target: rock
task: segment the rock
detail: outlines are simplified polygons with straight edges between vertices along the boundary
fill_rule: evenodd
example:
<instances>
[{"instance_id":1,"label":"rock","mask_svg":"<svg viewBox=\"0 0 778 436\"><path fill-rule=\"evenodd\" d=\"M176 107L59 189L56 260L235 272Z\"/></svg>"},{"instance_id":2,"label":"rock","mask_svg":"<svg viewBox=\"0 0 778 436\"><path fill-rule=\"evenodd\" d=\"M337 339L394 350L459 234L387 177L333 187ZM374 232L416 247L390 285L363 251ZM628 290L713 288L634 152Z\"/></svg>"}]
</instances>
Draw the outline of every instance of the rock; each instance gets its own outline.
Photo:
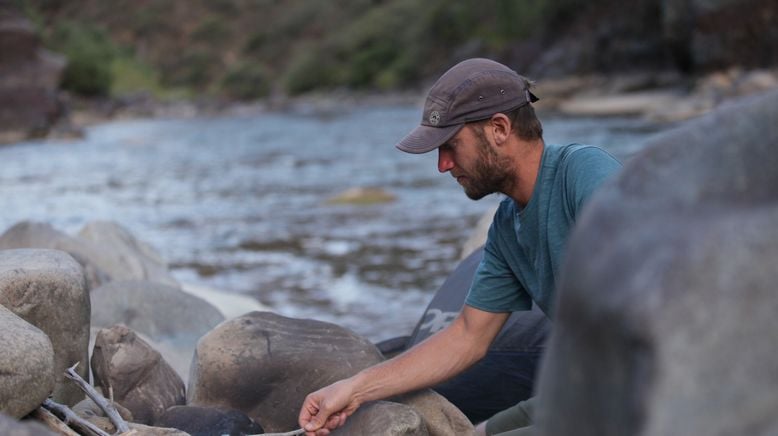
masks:
<instances>
[{"instance_id":1,"label":"rock","mask_svg":"<svg viewBox=\"0 0 778 436\"><path fill-rule=\"evenodd\" d=\"M162 359L161 355L125 326L115 326L100 331L97 336L91 362L95 385L100 386L103 392L109 392L109 386L113 389L114 400L130 410L136 423L151 424L170 407L185 404L185 395L183 382L173 369Z\"/></svg>"},{"instance_id":2,"label":"rock","mask_svg":"<svg viewBox=\"0 0 778 436\"><path fill-rule=\"evenodd\" d=\"M286 431L296 428L299 408L308 393L351 375L382 360L380 353L370 342L339 326L319 321L287 318L270 312L253 312L225 322L201 338L195 350L187 392L188 405L228 408L242 411L259 423L269 432Z\"/></svg>"},{"instance_id":3,"label":"rock","mask_svg":"<svg viewBox=\"0 0 778 436\"><path fill-rule=\"evenodd\" d=\"M79 362L83 362L75 371L84 378L88 378L88 368L85 364L88 360L90 302L82 268L72 257L63 251L53 250L21 249L17 250L0 250L0 303L20 317L42 330L50 338L55 354L54 372L56 381L53 396L55 401L71 406L84 398L83 392L63 375L65 370Z\"/></svg>"},{"instance_id":4,"label":"rock","mask_svg":"<svg viewBox=\"0 0 778 436\"><path fill-rule=\"evenodd\" d=\"M635 92L618 95L603 95L577 96L559 105L559 110L565 114L580 116L606 116L629 115L642 115L651 114L673 105L679 98L679 94L674 91L658 90L654 91Z\"/></svg>"},{"instance_id":5,"label":"rock","mask_svg":"<svg viewBox=\"0 0 778 436\"><path fill-rule=\"evenodd\" d=\"M173 406L155 421L154 426L174 428L184 431L193 436L229 435L234 436L260 434L264 433L264 429L241 411L192 406Z\"/></svg>"},{"instance_id":6,"label":"rock","mask_svg":"<svg viewBox=\"0 0 778 436\"><path fill-rule=\"evenodd\" d=\"M106 416L104 410L97 405L92 399L87 397L75 405L71 408L77 415L85 419L97 416L98 417L102 417ZM133 417L131 411L115 401L112 404L122 418L129 422L133 421ZM100 388L95 388L96 391L107 398L111 395L106 395L102 393Z\"/></svg>"},{"instance_id":7,"label":"rock","mask_svg":"<svg viewBox=\"0 0 778 436\"><path fill-rule=\"evenodd\" d=\"M240 316L252 311L267 311L271 309L264 305L252 297L245 295L213 288L199 284L189 283L182 283L181 290L206 301L220 311L224 318L229 319Z\"/></svg>"},{"instance_id":8,"label":"rock","mask_svg":"<svg viewBox=\"0 0 778 436\"><path fill-rule=\"evenodd\" d=\"M54 350L48 336L38 328L30 324L3 306L0 306L0 329L3 333L0 337L0 390L0 417L0 434L10 434L3 430L14 428L4 414L17 418L21 418L37 408L50 394L55 387L54 360Z\"/></svg>"},{"instance_id":9,"label":"rock","mask_svg":"<svg viewBox=\"0 0 778 436\"><path fill-rule=\"evenodd\" d=\"M52 432L41 423L33 421L19 421L14 418L1 413L0 414L0 434L7 436L57 436L57 434Z\"/></svg>"},{"instance_id":10,"label":"rock","mask_svg":"<svg viewBox=\"0 0 778 436\"><path fill-rule=\"evenodd\" d=\"M351 188L329 199L327 202L331 204L345 204L366 205L391 202L397 198L394 195L380 188L370 187L354 187L356 188Z\"/></svg>"},{"instance_id":11,"label":"rock","mask_svg":"<svg viewBox=\"0 0 778 436\"><path fill-rule=\"evenodd\" d=\"M778 278L778 231L778 153L778 90L722 108L649 141L645 149L629 162L618 177L595 194L573 232L559 282L557 315L539 381L538 435L689 435L778 434L778 371L778 344L774 338L778 325L778 294L774 291Z\"/></svg>"},{"instance_id":12,"label":"rock","mask_svg":"<svg viewBox=\"0 0 778 436\"><path fill-rule=\"evenodd\" d=\"M378 401L364 405L348 418L345 425L332 433L333 436L361 436L365 435L378 436L425 436L429 435L423 419L418 412L409 406L392 402ZM460 433L448 433L452 435ZM465 436L466 432L460 435Z\"/></svg>"},{"instance_id":13,"label":"rock","mask_svg":"<svg viewBox=\"0 0 778 436\"><path fill-rule=\"evenodd\" d=\"M161 283L177 287L179 286L178 282L169 274L167 264L158 253L147 244L137 239L126 229L117 223L109 221L94 221L85 225L78 234L80 238L101 247L105 257L99 259L98 265L109 274L112 280L125 280L138 279Z\"/></svg>"},{"instance_id":14,"label":"rock","mask_svg":"<svg viewBox=\"0 0 778 436\"><path fill-rule=\"evenodd\" d=\"M22 221L7 229L0 237L0 249L41 248L55 249L67 252L83 266L90 290L111 279L94 261L104 256L90 243L70 236L56 229L47 223L28 221Z\"/></svg>"},{"instance_id":15,"label":"rock","mask_svg":"<svg viewBox=\"0 0 778 436\"><path fill-rule=\"evenodd\" d=\"M122 324L155 340L173 339L193 349L198 339L225 319L220 312L205 301L175 287L143 280L127 280L125 281L114 281L99 287L91 292L93 310L92 325L96 327L107 327L117 324Z\"/></svg>"},{"instance_id":16,"label":"rock","mask_svg":"<svg viewBox=\"0 0 778 436\"><path fill-rule=\"evenodd\" d=\"M466 436L474 433L474 428L472 424L464 414L446 399L442 396L431 390L428 389L403 395L393 400L411 407L421 415L425 424L427 431L430 436L438 436L459 435Z\"/></svg>"},{"instance_id":17,"label":"rock","mask_svg":"<svg viewBox=\"0 0 778 436\"><path fill-rule=\"evenodd\" d=\"M64 114L57 95L59 81L66 63L64 58L44 50L34 28L18 9L16 2L4 1L0 3L0 99L3 103L0 107L0 143L13 142L44 134L58 118Z\"/></svg>"},{"instance_id":18,"label":"rock","mask_svg":"<svg viewBox=\"0 0 778 436\"><path fill-rule=\"evenodd\" d=\"M174 428L167 428L150 426L132 422L127 423L131 431L120 435L131 436L190 436L188 433ZM87 419L87 420L105 432L112 434L116 433L115 427L108 418L94 416Z\"/></svg>"}]
</instances>

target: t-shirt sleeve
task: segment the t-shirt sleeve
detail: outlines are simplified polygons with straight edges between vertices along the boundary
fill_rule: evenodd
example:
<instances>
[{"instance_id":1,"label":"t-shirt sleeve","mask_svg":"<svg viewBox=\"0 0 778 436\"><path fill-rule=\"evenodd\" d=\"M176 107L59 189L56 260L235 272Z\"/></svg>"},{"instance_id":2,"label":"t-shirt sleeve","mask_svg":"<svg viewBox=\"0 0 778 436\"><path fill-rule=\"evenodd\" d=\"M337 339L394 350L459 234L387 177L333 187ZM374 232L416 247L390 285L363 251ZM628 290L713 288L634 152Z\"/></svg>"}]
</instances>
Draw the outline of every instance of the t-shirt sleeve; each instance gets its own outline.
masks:
<instances>
[{"instance_id":1,"label":"t-shirt sleeve","mask_svg":"<svg viewBox=\"0 0 778 436\"><path fill-rule=\"evenodd\" d=\"M573 219L589 199L593 192L621 169L622 165L616 158L604 150L593 146L588 146L575 151L568 156L565 175L566 179L568 210L572 211Z\"/></svg>"},{"instance_id":2,"label":"t-shirt sleeve","mask_svg":"<svg viewBox=\"0 0 778 436\"><path fill-rule=\"evenodd\" d=\"M506 217L504 207L500 206L488 233L487 241L484 250L484 256L476 271L473 282L464 303L478 309L490 312L508 312L531 309L532 303L531 298L514 274L503 255L505 248L505 232L513 232L511 217Z\"/></svg>"}]
</instances>

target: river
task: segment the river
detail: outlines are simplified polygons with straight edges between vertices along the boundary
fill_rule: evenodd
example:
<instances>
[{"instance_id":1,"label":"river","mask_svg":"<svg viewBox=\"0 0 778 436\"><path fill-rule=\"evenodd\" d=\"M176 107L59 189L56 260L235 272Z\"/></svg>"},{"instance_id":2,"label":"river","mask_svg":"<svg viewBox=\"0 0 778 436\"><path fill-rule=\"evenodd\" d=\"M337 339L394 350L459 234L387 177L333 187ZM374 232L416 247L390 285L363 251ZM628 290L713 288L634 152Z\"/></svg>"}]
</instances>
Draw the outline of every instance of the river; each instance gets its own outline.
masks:
<instances>
[{"instance_id":1,"label":"river","mask_svg":"<svg viewBox=\"0 0 778 436\"><path fill-rule=\"evenodd\" d=\"M0 232L22 220L43 221L73 235L89 220L114 220L157 250L168 262L177 280L250 296L277 312L289 316L315 318L339 323L376 341L409 333L437 288L456 265L462 245L480 216L500 200L496 194L478 202L467 199L454 179L436 171L436 154L410 155L397 151L392 145L418 123L420 108L412 105L357 106L347 111L293 110L255 115L209 118L116 121L89 128L83 139L68 141L30 141L0 148ZM547 143L579 142L597 144L625 159L658 127L636 118L565 118L550 116L543 119ZM352 187L379 187L397 197L393 202L370 205L329 204L327 200Z\"/></svg>"}]
</instances>

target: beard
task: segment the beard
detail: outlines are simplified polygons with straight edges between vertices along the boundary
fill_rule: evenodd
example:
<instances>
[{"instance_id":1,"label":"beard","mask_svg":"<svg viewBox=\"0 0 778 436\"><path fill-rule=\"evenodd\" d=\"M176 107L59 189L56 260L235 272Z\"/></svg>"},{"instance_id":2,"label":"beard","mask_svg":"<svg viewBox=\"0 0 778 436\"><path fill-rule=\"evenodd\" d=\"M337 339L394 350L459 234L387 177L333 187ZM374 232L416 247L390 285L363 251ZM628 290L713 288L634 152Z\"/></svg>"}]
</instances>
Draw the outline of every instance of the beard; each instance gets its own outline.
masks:
<instances>
[{"instance_id":1,"label":"beard","mask_svg":"<svg viewBox=\"0 0 778 436\"><path fill-rule=\"evenodd\" d=\"M508 192L513 185L512 168L512 161L506 157L499 157L491 147L485 137L481 135L477 135L479 138L479 151L478 158L474 163L473 168L468 172L467 179L463 186L466 195L473 200L479 200L487 195L497 192Z\"/></svg>"}]
</instances>

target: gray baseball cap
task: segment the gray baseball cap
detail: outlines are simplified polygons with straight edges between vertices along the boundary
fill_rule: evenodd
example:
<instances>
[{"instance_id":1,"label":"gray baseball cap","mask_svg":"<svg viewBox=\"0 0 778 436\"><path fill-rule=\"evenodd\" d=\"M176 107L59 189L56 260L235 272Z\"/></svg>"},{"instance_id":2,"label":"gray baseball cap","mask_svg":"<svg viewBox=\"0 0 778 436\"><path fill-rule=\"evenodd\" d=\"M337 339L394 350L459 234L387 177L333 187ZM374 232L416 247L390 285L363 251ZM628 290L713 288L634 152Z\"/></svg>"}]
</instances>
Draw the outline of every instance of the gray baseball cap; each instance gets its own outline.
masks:
<instances>
[{"instance_id":1,"label":"gray baseball cap","mask_svg":"<svg viewBox=\"0 0 778 436\"><path fill-rule=\"evenodd\" d=\"M466 123L487 119L499 112L507 112L538 100L529 90L529 82L508 67L492 60L481 58L473 58L459 63L442 75L429 91L423 110L421 125L417 127L395 146L405 152L417 154L426 153L435 149L453 137Z\"/></svg>"}]
</instances>

